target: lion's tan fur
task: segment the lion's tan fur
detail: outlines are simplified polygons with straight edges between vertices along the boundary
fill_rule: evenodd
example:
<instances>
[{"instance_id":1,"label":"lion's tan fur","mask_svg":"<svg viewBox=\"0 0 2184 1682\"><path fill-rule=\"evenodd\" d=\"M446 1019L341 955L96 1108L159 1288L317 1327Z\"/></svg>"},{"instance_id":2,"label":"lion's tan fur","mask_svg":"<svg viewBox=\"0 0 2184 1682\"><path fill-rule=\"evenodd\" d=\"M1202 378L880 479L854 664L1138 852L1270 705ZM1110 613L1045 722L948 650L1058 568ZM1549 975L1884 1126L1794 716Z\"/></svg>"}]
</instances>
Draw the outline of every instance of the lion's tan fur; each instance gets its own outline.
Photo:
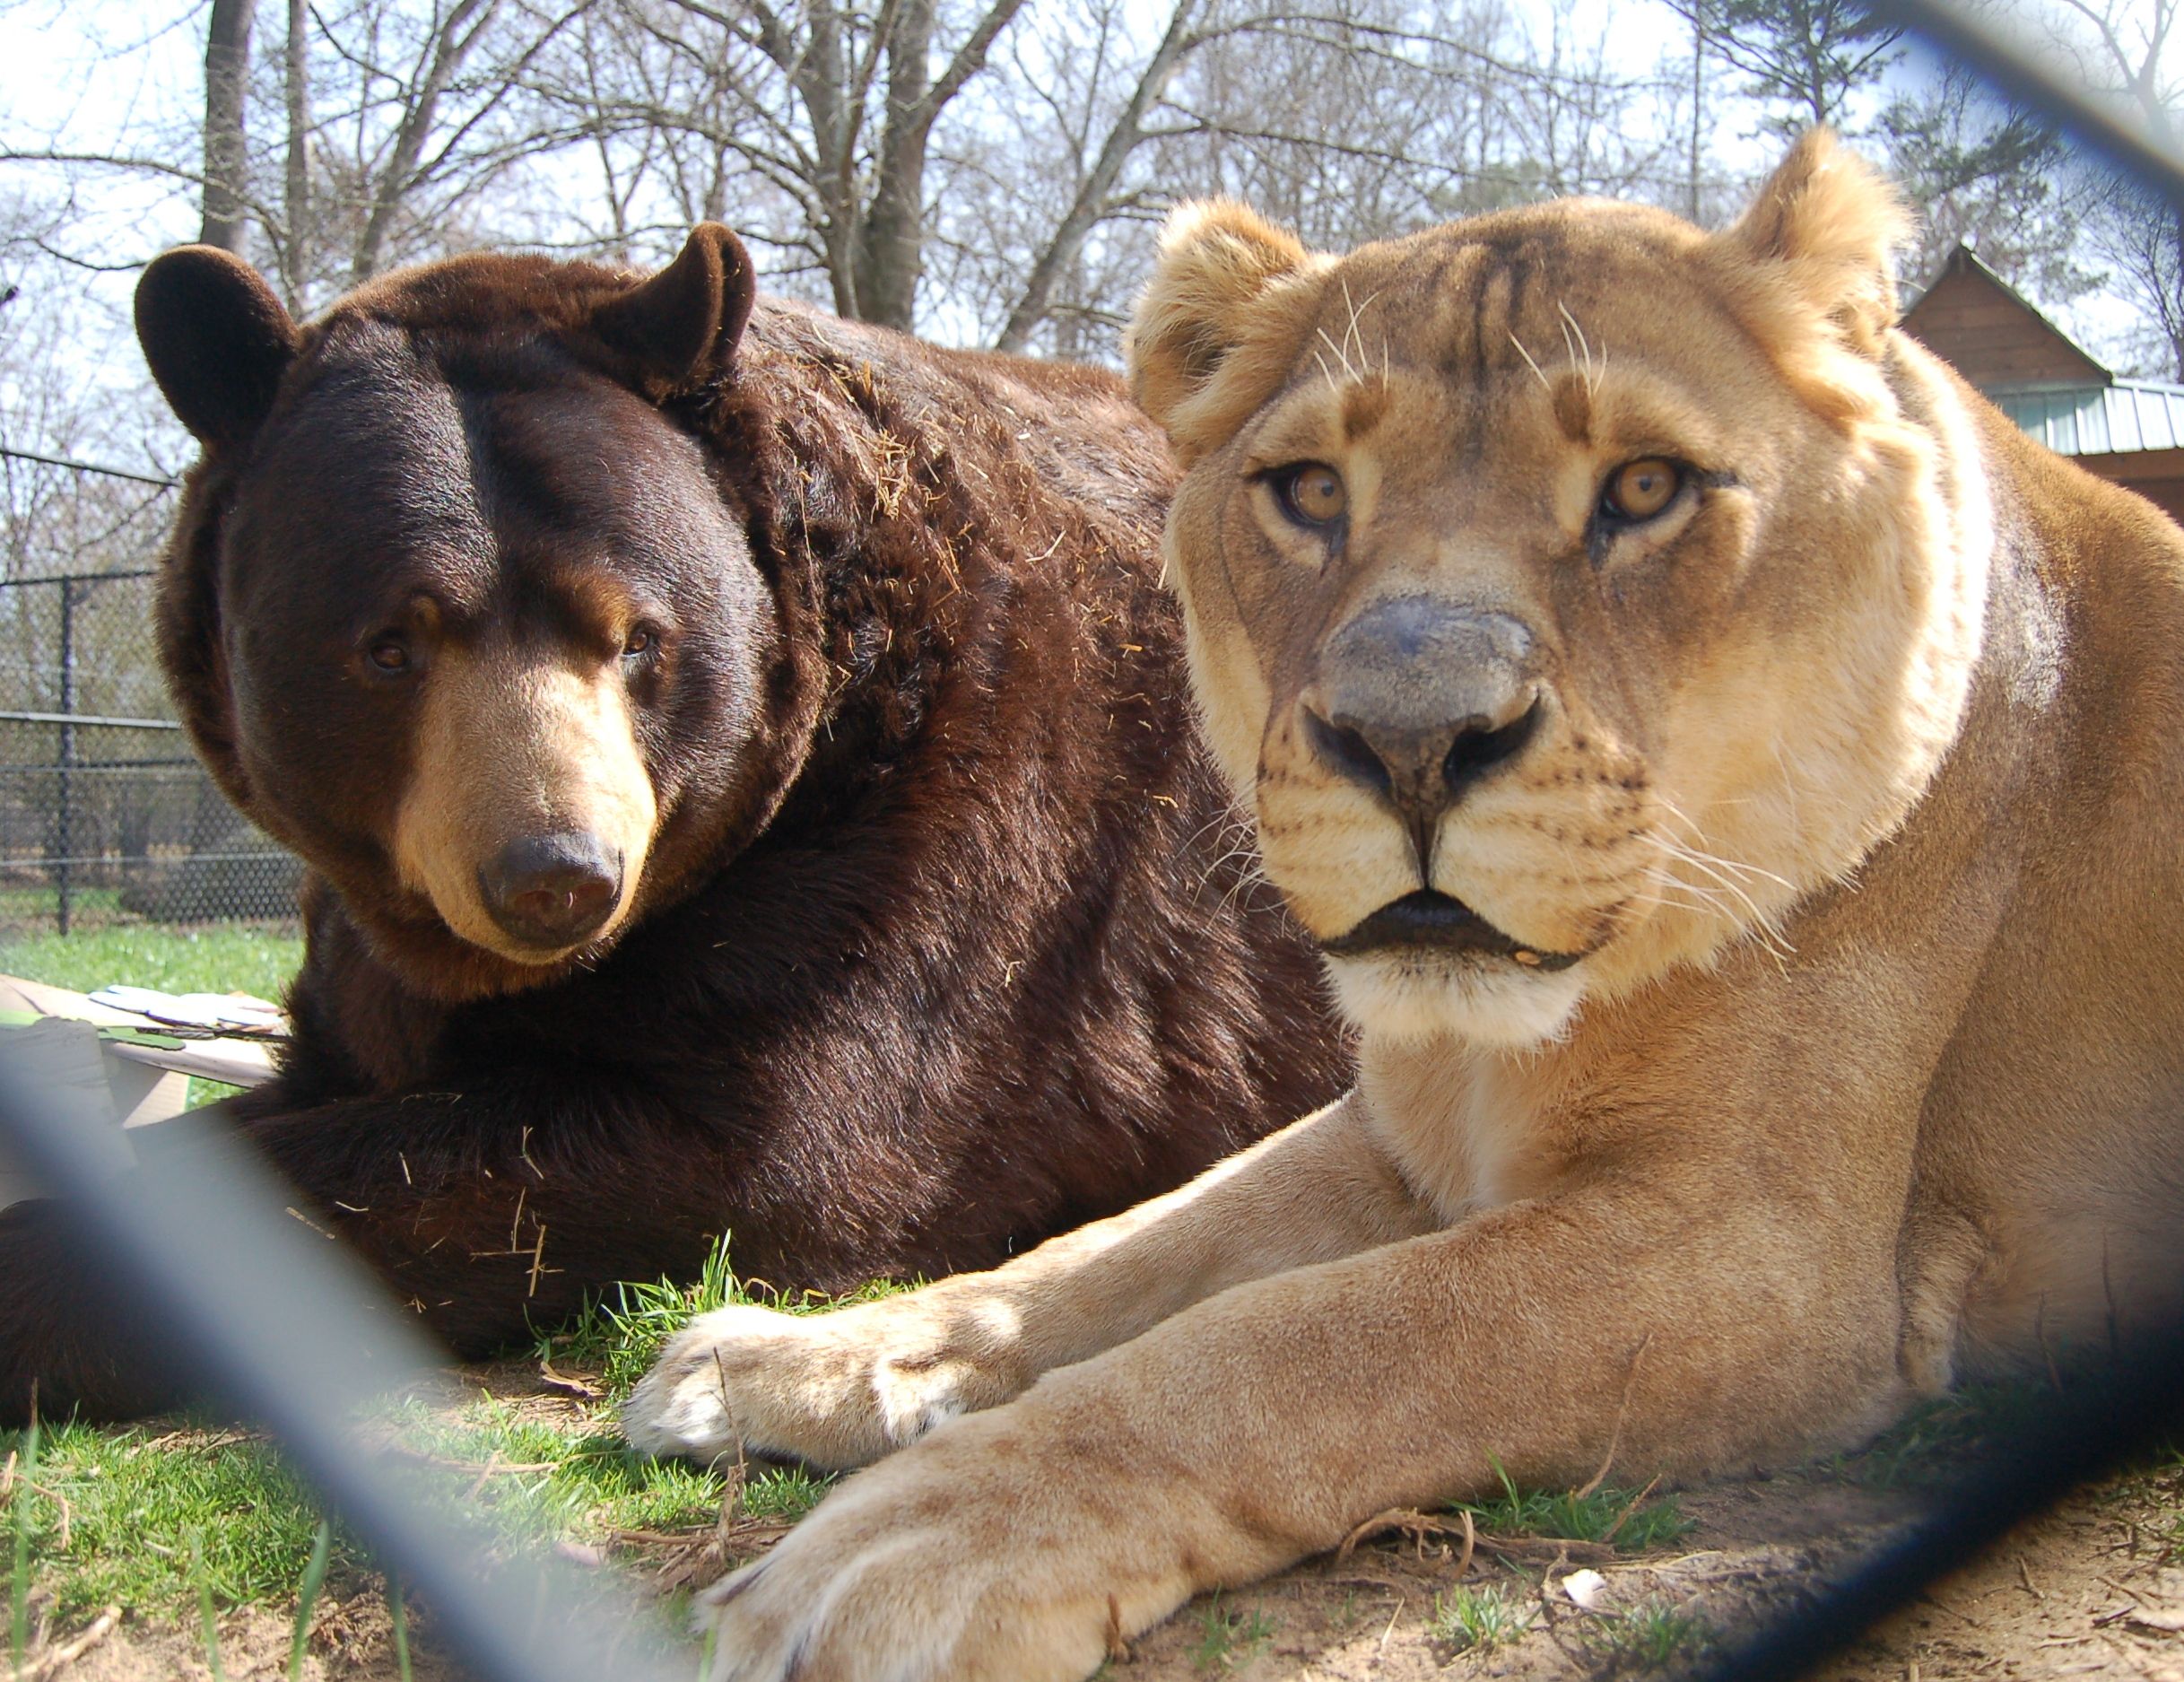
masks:
<instances>
[{"instance_id":1,"label":"lion's tan fur","mask_svg":"<svg viewBox=\"0 0 2184 1682\"><path fill-rule=\"evenodd\" d=\"M736 1310L685 1333L633 1404L632 1434L649 1446L712 1451L733 1442L851 1465L918 1442L853 1479L769 1561L712 1595L726 1676L1068 1678L1188 1595L1331 1546L1367 1513L1518 1481L1579 1481L1613 1452L1626 1477L1727 1471L1854 1442L1962 1371L2108 1347L2184 1309L2184 862L2174 832L2184 794L2184 536L2146 505L2048 457L1891 325L1898 209L1880 181L1821 134L1802 141L1741 223L1710 236L1656 212L1580 202L1510 212L1328 259L1229 205L1179 212L1135 326L1136 386L1189 466L1168 528L1205 729L1257 821L1268 872L1323 941L1425 884L1466 902L1530 956L1577 954L1568 968L1431 954L1335 961L1363 1048L1356 1092L1180 1191L984 1274L801 1325ZM1518 617L1538 641L1539 723L1522 753L1439 813L1421 856L1384 801L1310 749L1301 720L1336 630L1400 596ZM1591 510L1617 464L1659 457L1700 475L1660 519L1601 540ZM1341 544L1281 515L1266 475L1299 460L1338 467L1349 497Z\"/></svg>"}]
</instances>

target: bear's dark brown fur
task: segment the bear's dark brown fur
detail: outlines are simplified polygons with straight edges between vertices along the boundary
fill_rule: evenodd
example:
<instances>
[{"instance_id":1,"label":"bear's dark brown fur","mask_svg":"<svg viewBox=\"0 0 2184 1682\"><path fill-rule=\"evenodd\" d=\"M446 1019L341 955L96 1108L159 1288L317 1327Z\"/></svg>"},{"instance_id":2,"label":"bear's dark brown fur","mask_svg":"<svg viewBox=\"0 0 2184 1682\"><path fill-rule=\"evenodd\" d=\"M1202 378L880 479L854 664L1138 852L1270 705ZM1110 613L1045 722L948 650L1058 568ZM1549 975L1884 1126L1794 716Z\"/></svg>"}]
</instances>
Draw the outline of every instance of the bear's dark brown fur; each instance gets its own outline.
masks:
<instances>
[{"instance_id":1,"label":"bear's dark brown fur","mask_svg":"<svg viewBox=\"0 0 2184 1682\"><path fill-rule=\"evenodd\" d=\"M1105 373L960 353L752 298L748 259L726 231L707 228L657 277L510 257L461 258L375 282L298 329L246 269L199 249L162 258L140 291L140 327L162 389L204 444L166 562L161 632L172 684L198 747L237 804L310 862L308 961L290 996L298 1035L280 1079L233 1106L268 1157L451 1346L474 1354L560 1318L611 1280L690 1271L722 1232L744 1273L818 1288L974 1266L1138 1199L1334 1094L1345 1067L1309 953L1250 872L1223 792L1188 731L1177 613L1156 587L1158 531L1172 479L1161 438ZM0 1417L21 1417L36 1381L43 1409L128 1413L170 1398L117 1309L90 1311L57 1211L34 1203L0 1215Z\"/></svg>"}]
</instances>

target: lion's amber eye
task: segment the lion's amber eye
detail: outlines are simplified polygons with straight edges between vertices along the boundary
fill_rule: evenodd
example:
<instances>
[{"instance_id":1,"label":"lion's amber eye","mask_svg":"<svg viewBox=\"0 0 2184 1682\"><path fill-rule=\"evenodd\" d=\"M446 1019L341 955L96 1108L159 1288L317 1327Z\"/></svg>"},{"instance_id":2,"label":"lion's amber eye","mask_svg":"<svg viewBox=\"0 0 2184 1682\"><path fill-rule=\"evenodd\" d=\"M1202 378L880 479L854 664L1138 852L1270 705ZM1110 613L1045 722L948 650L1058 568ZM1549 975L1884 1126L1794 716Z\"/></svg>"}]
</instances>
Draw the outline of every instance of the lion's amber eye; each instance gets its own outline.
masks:
<instances>
[{"instance_id":1,"label":"lion's amber eye","mask_svg":"<svg viewBox=\"0 0 2184 1682\"><path fill-rule=\"evenodd\" d=\"M1309 463L1283 470L1274 482L1284 510L1292 518L1308 526L1321 527L1332 525L1345 514L1347 507L1346 488L1340 474L1333 467L1322 463Z\"/></svg>"},{"instance_id":2,"label":"lion's amber eye","mask_svg":"<svg viewBox=\"0 0 2184 1682\"><path fill-rule=\"evenodd\" d=\"M1681 470L1675 463L1661 458L1647 458L1623 465L1611 475L1602 494L1602 511L1614 519L1629 522L1648 520L1663 511L1675 498L1684 481Z\"/></svg>"}]
</instances>

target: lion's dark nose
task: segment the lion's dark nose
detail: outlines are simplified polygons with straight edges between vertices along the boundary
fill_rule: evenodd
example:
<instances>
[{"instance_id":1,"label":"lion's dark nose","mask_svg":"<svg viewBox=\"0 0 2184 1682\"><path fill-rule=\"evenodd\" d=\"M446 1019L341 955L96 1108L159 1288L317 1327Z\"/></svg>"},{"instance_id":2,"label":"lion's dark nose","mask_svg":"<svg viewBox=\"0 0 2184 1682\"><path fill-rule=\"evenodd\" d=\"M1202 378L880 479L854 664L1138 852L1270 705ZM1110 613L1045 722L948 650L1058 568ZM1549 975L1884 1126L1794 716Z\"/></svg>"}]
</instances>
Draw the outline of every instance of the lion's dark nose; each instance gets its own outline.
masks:
<instances>
[{"instance_id":1,"label":"lion's dark nose","mask_svg":"<svg viewBox=\"0 0 2184 1682\"><path fill-rule=\"evenodd\" d=\"M1415 824L1431 822L1486 775L1518 756L1536 729L1542 710L1532 669L1533 639L1524 623L1507 614L1478 611L1425 597L1402 597L1376 603L1336 632L1322 652L1318 680L1304 696L1304 729L1312 747L1330 770L1387 797Z\"/></svg>"},{"instance_id":2,"label":"lion's dark nose","mask_svg":"<svg viewBox=\"0 0 2184 1682\"><path fill-rule=\"evenodd\" d=\"M508 934L526 945L549 948L566 947L584 940L605 924L620 899L622 862L619 850L610 854L597 837L588 832L565 832L522 838L509 844L478 874L487 911Z\"/></svg>"}]
</instances>

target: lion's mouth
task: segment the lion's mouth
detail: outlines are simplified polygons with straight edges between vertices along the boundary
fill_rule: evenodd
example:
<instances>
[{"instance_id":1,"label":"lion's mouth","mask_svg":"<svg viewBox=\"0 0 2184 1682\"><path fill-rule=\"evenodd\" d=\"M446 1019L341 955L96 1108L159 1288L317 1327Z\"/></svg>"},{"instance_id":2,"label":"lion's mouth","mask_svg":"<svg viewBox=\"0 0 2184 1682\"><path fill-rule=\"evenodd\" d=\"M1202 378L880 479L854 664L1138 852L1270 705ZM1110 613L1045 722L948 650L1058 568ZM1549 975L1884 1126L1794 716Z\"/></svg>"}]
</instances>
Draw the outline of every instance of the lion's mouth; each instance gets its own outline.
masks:
<instances>
[{"instance_id":1,"label":"lion's mouth","mask_svg":"<svg viewBox=\"0 0 2184 1682\"><path fill-rule=\"evenodd\" d=\"M1522 946L1457 899L1431 889L1420 889L1379 908L1341 936L1318 943L1324 952L1339 957L1423 950L1505 958L1525 966L1548 972L1564 970L1585 954L1546 953Z\"/></svg>"}]
</instances>

